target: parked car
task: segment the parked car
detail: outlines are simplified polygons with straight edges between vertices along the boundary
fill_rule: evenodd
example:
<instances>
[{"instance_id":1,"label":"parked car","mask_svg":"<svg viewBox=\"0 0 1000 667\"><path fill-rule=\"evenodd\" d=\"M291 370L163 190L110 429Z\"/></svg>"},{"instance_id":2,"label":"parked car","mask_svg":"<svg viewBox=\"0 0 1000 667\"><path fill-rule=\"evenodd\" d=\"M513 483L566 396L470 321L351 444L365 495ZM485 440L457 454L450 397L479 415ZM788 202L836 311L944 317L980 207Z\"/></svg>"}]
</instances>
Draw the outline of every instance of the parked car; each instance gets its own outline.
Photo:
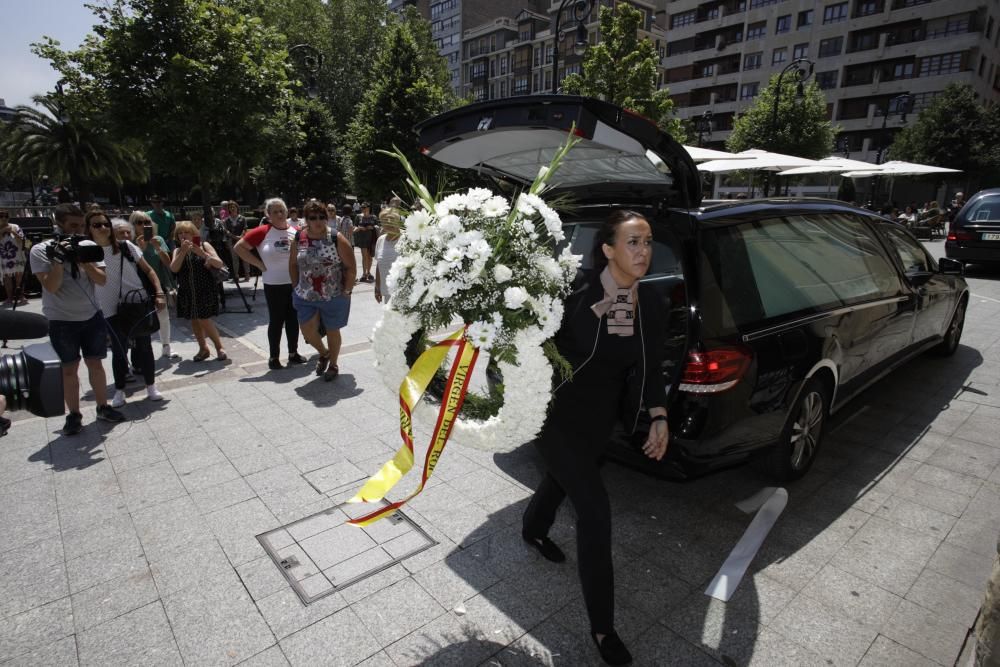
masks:
<instances>
[{"instance_id":1,"label":"parked car","mask_svg":"<svg viewBox=\"0 0 1000 667\"><path fill-rule=\"evenodd\" d=\"M956 215L949 228L945 244L946 257L968 263L1000 265L1000 187L980 191L971 197Z\"/></svg>"},{"instance_id":2,"label":"parked car","mask_svg":"<svg viewBox=\"0 0 1000 667\"><path fill-rule=\"evenodd\" d=\"M670 320L662 383L669 396L670 448L663 462L652 462L640 452L648 422L642 422L631 436L624 424L609 453L619 460L664 477L688 478L755 457L776 480L793 480L806 472L815 458L829 415L890 371L924 351L953 354L959 344L969 295L959 262L944 259L937 263L908 231L868 211L830 200L784 199L729 202L701 206L699 174L683 147L647 120L605 102L571 96L530 96L469 105L435 117L417 126L423 153L444 163L493 175L502 189L529 183L571 130L582 140L560 167L552 196L571 196L576 204L564 216L568 242L587 262L594 234L611 209L626 207L643 212L654 230L654 251L650 271L643 280L655 286Z\"/></svg>"}]
</instances>

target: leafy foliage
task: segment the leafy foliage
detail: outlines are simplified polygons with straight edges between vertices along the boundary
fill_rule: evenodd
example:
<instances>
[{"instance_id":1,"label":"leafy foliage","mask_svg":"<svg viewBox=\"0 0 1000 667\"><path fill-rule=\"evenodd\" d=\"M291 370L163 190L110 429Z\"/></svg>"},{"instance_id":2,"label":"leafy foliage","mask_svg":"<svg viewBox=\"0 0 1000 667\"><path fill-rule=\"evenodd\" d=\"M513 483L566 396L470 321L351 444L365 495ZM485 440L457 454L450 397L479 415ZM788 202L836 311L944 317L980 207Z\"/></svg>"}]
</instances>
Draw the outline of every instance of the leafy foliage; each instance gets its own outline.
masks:
<instances>
[{"instance_id":1,"label":"leafy foliage","mask_svg":"<svg viewBox=\"0 0 1000 667\"><path fill-rule=\"evenodd\" d=\"M827 117L826 100L821 90L814 81L804 85L802 99L797 98L797 83L794 76L786 75L782 81L780 96L778 100L777 123L774 119L774 105L778 82L778 75L773 75L768 84L759 94L754 104L736 119L733 130L725 143L731 152L738 152L754 148L811 159L820 159L829 155L832 148L836 130Z\"/></svg>"},{"instance_id":2,"label":"leafy foliage","mask_svg":"<svg viewBox=\"0 0 1000 667\"><path fill-rule=\"evenodd\" d=\"M601 42L588 48L584 57L581 74L573 73L561 80L561 89L566 93L594 97L634 111L655 121L660 128L682 143L688 140L687 128L674 116L675 110L667 88L657 90L658 55L654 46L647 38L640 39L638 33L642 19L642 13L628 4L620 3L614 12L611 7L601 6L599 16Z\"/></svg>"},{"instance_id":3,"label":"leafy foliage","mask_svg":"<svg viewBox=\"0 0 1000 667\"><path fill-rule=\"evenodd\" d=\"M413 128L418 123L446 109L452 99L450 87L441 83L448 77L443 61L436 53L427 53L429 40L418 39L420 22L410 19L391 23L384 47L375 66L371 85L350 125L346 139L353 182L357 193L365 198L380 199L390 192L401 192L405 177L394 157L377 151L397 146L418 172L428 174L437 171L437 165L419 153ZM426 67L436 62L438 67Z\"/></svg>"},{"instance_id":4,"label":"leafy foliage","mask_svg":"<svg viewBox=\"0 0 1000 667\"><path fill-rule=\"evenodd\" d=\"M1000 169L1000 115L996 104L984 105L978 100L972 86L951 83L942 93L934 98L930 105L919 114L916 121L897 134L890 150L892 159L959 169L974 177L995 177Z\"/></svg>"},{"instance_id":5,"label":"leafy foliage","mask_svg":"<svg viewBox=\"0 0 1000 667\"><path fill-rule=\"evenodd\" d=\"M140 150L117 141L95 121L73 114L60 118L66 112L53 96L37 96L32 99L41 109L25 106L17 106L13 120L0 139L0 159L3 169L7 173L34 177L45 174L56 180L68 181L81 201L86 201L95 181L109 181L121 186L126 181L146 180L149 174Z\"/></svg>"}]
</instances>

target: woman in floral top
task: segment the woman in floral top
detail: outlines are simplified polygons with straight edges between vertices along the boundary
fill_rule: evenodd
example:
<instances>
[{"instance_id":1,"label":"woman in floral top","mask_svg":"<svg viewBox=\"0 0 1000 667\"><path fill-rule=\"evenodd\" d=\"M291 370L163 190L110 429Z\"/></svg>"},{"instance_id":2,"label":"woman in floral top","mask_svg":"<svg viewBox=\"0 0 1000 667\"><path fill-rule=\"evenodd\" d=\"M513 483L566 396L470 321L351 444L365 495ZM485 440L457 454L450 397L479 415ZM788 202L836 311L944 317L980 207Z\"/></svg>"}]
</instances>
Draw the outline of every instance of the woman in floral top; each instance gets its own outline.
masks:
<instances>
[{"instance_id":1,"label":"woman in floral top","mask_svg":"<svg viewBox=\"0 0 1000 667\"><path fill-rule=\"evenodd\" d=\"M351 243L341 234L329 228L327 207L320 202L309 201L302 210L307 225L298 231L291 243L289 258L289 270L293 286L293 303L303 336L320 354L315 371L326 381L334 379L340 371L337 364L341 343L340 329L347 325L350 309L350 298L355 282L355 259ZM326 330L326 345L319 333L319 323L321 319Z\"/></svg>"},{"instance_id":2,"label":"woman in floral top","mask_svg":"<svg viewBox=\"0 0 1000 667\"><path fill-rule=\"evenodd\" d=\"M24 235L19 226L10 222L9 212L5 210L0 210L0 275L2 275L6 298L5 305L14 304L15 296L19 297L17 305L25 305L27 301L20 292L23 274L25 268L26 258L24 250Z\"/></svg>"}]
</instances>

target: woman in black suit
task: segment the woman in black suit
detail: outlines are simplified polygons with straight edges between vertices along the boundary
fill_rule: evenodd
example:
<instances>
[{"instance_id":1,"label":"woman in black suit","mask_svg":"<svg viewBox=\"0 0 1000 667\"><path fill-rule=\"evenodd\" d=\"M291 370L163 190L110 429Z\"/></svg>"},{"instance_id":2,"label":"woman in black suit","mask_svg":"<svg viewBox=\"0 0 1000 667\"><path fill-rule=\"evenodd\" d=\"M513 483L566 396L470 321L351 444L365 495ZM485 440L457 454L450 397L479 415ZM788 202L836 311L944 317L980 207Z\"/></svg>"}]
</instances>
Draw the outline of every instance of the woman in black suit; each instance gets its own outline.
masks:
<instances>
[{"instance_id":1,"label":"woman in black suit","mask_svg":"<svg viewBox=\"0 0 1000 667\"><path fill-rule=\"evenodd\" d=\"M548 560L561 563L566 556L547 536L561 501L568 495L577 516L577 544L579 571L593 638L605 662L614 665L630 664L632 657L614 629L614 594L610 505L600 472L600 462L620 411L621 398L632 388L638 388L652 421L643 452L657 461L666 453L668 438L666 394L661 372L665 333L665 310L654 291L637 281L648 272L652 256L652 230L647 220L635 211L619 210L609 215L594 241L594 270L579 275L574 291L566 300L563 322L555 338L556 346L574 369L573 377L556 388L544 428L536 442L548 471L524 513L522 536ZM624 418L632 428L641 408L637 404Z\"/></svg>"}]
</instances>

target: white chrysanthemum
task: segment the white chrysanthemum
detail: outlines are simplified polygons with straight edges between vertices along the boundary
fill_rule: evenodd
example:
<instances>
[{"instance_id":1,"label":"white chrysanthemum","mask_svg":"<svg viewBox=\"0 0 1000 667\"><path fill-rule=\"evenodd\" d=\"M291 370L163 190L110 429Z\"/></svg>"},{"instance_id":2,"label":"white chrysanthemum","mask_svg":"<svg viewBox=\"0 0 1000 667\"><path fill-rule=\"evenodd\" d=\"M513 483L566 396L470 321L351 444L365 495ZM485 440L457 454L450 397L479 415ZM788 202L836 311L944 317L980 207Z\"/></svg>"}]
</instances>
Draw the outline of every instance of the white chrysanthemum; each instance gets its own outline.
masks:
<instances>
[{"instance_id":1,"label":"white chrysanthemum","mask_svg":"<svg viewBox=\"0 0 1000 667\"><path fill-rule=\"evenodd\" d=\"M465 195L459 193L455 193L445 197L441 203L450 211L464 211L469 208L469 204Z\"/></svg>"},{"instance_id":2,"label":"white chrysanthemum","mask_svg":"<svg viewBox=\"0 0 1000 667\"><path fill-rule=\"evenodd\" d=\"M434 214L439 218L449 215L451 212L450 208L444 201L434 204Z\"/></svg>"},{"instance_id":3,"label":"white chrysanthemum","mask_svg":"<svg viewBox=\"0 0 1000 667\"><path fill-rule=\"evenodd\" d=\"M531 204L529 198L535 196L523 194L518 197L516 204L516 210L524 216L531 216L536 213L536 209Z\"/></svg>"},{"instance_id":4,"label":"white chrysanthemum","mask_svg":"<svg viewBox=\"0 0 1000 667\"><path fill-rule=\"evenodd\" d=\"M498 284L502 284L510 280L513 276L512 270L504 264L497 264L493 270L493 275L494 279Z\"/></svg>"},{"instance_id":5,"label":"white chrysanthemum","mask_svg":"<svg viewBox=\"0 0 1000 667\"><path fill-rule=\"evenodd\" d=\"M404 223L404 233L409 240L418 241L422 241L427 239L433 218L425 211L419 210L410 214L406 219Z\"/></svg>"},{"instance_id":6,"label":"white chrysanthemum","mask_svg":"<svg viewBox=\"0 0 1000 667\"><path fill-rule=\"evenodd\" d=\"M510 212L510 206L506 199L498 196L494 196L485 201L482 205L481 212L485 217L494 218L504 217Z\"/></svg>"},{"instance_id":7,"label":"white chrysanthemum","mask_svg":"<svg viewBox=\"0 0 1000 667\"><path fill-rule=\"evenodd\" d=\"M478 209L484 203L488 200L493 197L493 193L489 190L485 188L470 188L465 195L470 208L474 208Z\"/></svg>"},{"instance_id":8,"label":"white chrysanthemum","mask_svg":"<svg viewBox=\"0 0 1000 667\"><path fill-rule=\"evenodd\" d=\"M458 215L450 214L442 217L440 219L437 226L442 233L453 236L463 232L463 227L462 222Z\"/></svg>"},{"instance_id":9,"label":"white chrysanthemum","mask_svg":"<svg viewBox=\"0 0 1000 667\"><path fill-rule=\"evenodd\" d=\"M492 347L496 339L498 328L494 323L490 322L477 321L470 324L466 332L466 337L477 347L485 351L489 351Z\"/></svg>"},{"instance_id":10,"label":"white chrysanthemum","mask_svg":"<svg viewBox=\"0 0 1000 667\"><path fill-rule=\"evenodd\" d=\"M529 297L529 293L524 288L517 286L509 287L504 290L504 300L505 306L509 309L516 310L521 308Z\"/></svg>"},{"instance_id":11,"label":"white chrysanthemum","mask_svg":"<svg viewBox=\"0 0 1000 667\"><path fill-rule=\"evenodd\" d=\"M464 257L462 249L451 245L445 252L443 256L444 261L450 264L457 264L461 262Z\"/></svg>"},{"instance_id":12,"label":"white chrysanthemum","mask_svg":"<svg viewBox=\"0 0 1000 667\"><path fill-rule=\"evenodd\" d=\"M536 226L533 220L527 219L522 221L521 226L524 232L529 235L533 235L536 234Z\"/></svg>"},{"instance_id":13,"label":"white chrysanthemum","mask_svg":"<svg viewBox=\"0 0 1000 667\"><path fill-rule=\"evenodd\" d=\"M535 258L534 263L545 275L550 281L559 281L563 279L563 270L559 262L549 256L543 255Z\"/></svg>"}]
</instances>

